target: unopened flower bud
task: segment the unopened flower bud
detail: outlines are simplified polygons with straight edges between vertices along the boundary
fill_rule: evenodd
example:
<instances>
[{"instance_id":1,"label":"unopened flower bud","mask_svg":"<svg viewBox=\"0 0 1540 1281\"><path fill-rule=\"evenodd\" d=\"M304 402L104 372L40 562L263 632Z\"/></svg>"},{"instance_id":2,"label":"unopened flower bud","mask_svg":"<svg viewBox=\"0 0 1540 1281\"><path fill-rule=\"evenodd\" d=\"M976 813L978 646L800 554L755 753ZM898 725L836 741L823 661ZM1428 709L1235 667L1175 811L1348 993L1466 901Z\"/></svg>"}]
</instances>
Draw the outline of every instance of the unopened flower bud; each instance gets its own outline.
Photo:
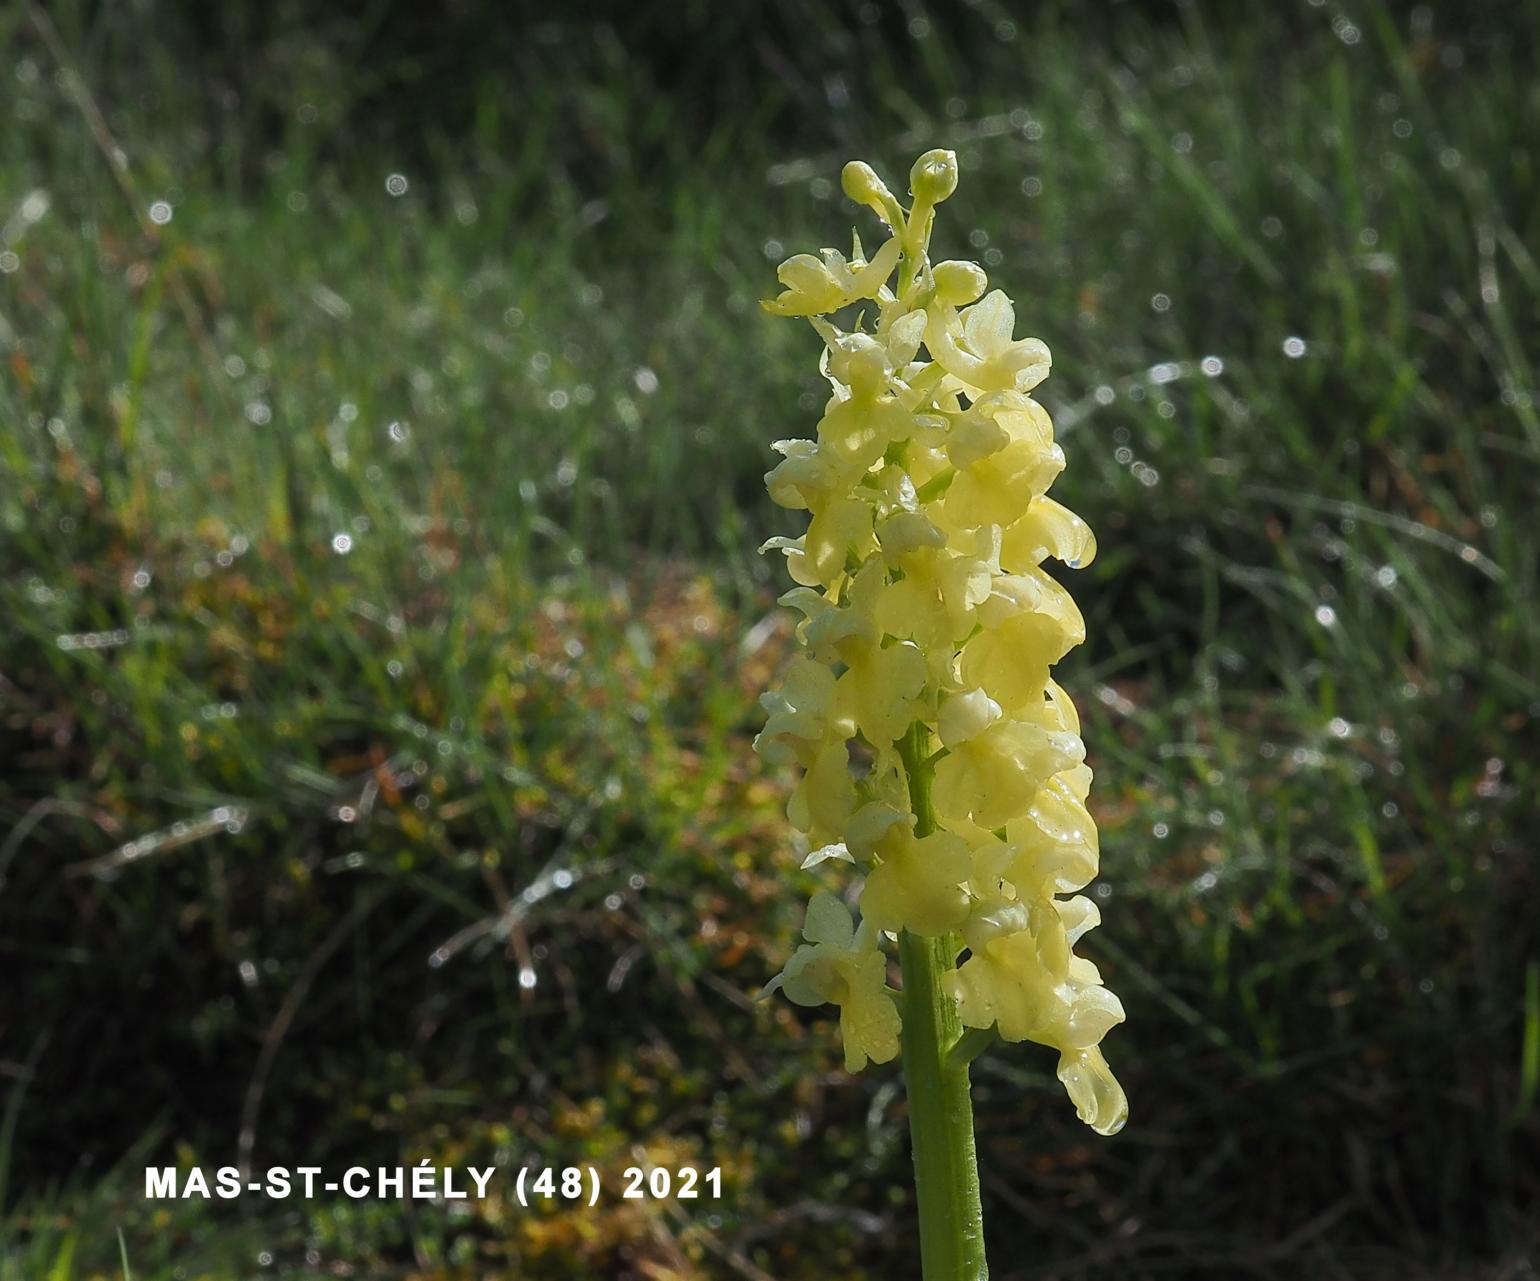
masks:
<instances>
[{"instance_id":1,"label":"unopened flower bud","mask_svg":"<svg viewBox=\"0 0 1540 1281\"><path fill-rule=\"evenodd\" d=\"M911 169L910 180L911 191L916 201L932 205L942 203L955 192L958 181L958 167L955 152L944 149L934 149L921 156Z\"/></svg>"},{"instance_id":2,"label":"unopened flower bud","mask_svg":"<svg viewBox=\"0 0 1540 1281\"><path fill-rule=\"evenodd\" d=\"M842 188L846 196L860 205L875 205L892 195L872 167L864 161L851 161L844 166L841 178Z\"/></svg>"},{"instance_id":3,"label":"unopened flower bud","mask_svg":"<svg viewBox=\"0 0 1540 1281\"><path fill-rule=\"evenodd\" d=\"M902 225L903 217L902 209L894 195L869 164L862 161L850 161L842 170L842 190L851 200L871 209L891 228L897 229Z\"/></svg>"},{"instance_id":4,"label":"unopened flower bud","mask_svg":"<svg viewBox=\"0 0 1540 1281\"><path fill-rule=\"evenodd\" d=\"M949 260L936 265L933 270L936 300L952 307L961 307L977 301L983 294L988 282L987 274L975 263L956 260Z\"/></svg>"}]
</instances>

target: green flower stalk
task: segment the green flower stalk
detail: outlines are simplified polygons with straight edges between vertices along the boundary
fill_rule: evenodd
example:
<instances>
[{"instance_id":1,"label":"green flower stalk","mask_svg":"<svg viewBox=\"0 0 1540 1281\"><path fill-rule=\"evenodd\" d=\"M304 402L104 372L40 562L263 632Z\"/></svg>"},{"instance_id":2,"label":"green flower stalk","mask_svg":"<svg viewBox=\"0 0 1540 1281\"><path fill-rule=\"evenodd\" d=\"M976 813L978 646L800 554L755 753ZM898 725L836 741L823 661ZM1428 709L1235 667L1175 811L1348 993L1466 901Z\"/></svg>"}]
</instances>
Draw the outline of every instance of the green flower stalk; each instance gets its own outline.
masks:
<instances>
[{"instance_id":1,"label":"green flower stalk","mask_svg":"<svg viewBox=\"0 0 1540 1281\"><path fill-rule=\"evenodd\" d=\"M1098 874L1098 832L1084 805L1091 780L1074 705L1052 676L1052 666L1086 635L1073 599L1042 566L1049 557L1077 569L1096 554L1091 530L1045 492L1066 464L1047 413L1029 394L1050 373L1051 353L1037 338L1014 338L1014 307L973 262L928 260L934 214L958 184L954 153L936 149L915 162L907 211L866 163L845 166L844 192L882 219L889 236L868 258L857 236L849 259L833 249L790 257L777 272L785 292L763 306L774 315L807 317L822 340L821 368L833 388L815 438L782 441L767 486L775 503L810 513L803 535L770 539L797 585L780 599L801 613L798 650L780 687L762 698L769 717L755 747L768 760L802 767L787 817L811 844L805 866L846 864L861 873L856 920L842 895L823 889L809 903L802 944L768 987L803 1005L837 1004L847 1068L904 1057L926 1281L971 1281L986 1276L967 1062L990 1037L1042 1043L1059 1051L1058 1074L1081 1118L1101 1134L1115 1134L1127 1120L1127 1103L1099 1048L1104 1034L1125 1017L1121 1004L1072 945L1101 919L1081 890ZM900 958L902 991L887 985L889 944Z\"/></svg>"}]
</instances>

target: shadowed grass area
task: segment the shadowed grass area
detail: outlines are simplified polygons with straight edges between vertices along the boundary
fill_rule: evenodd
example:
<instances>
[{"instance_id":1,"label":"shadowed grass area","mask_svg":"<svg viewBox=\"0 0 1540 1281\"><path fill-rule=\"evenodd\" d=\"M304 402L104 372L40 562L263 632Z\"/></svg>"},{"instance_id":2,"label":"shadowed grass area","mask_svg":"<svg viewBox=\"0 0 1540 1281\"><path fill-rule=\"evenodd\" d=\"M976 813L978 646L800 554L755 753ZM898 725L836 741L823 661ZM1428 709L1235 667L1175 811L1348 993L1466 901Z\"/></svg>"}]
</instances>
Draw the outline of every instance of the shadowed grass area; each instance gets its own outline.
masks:
<instances>
[{"instance_id":1,"label":"shadowed grass area","mask_svg":"<svg viewBox=\"0 0 1540 1281\"><path fill-rule=\"evenodd\" d=\"M1116 1141L1084 1134L1032 1048L992 1052L975 1070L987 1225L996 1276L1453 1276L1535 1249L1540 934L1533 919L1540 668L1537 192L1535 14L1495 3L1459 19L1433 9L1187 6L1161 17L982 4L892 18L796 4L767 19L687 12L690 53L646 7L624 28L548 19L458 79L475 24L423 48L390 47L376 19L192 33L168 7L0 9L0 359L0 968L0 1087L8 1094L0 1277L117 1275L120 1224L136 1278L352 1267L367 1276L902 1277L913 1264L901 1102L888 1074L845 1077L824 1016L750 1000L790 947L808 887L779 814L787 783L751 756L755 704L786 639L759 540L792 524L761 495L772 439L810 432L824 400L813 336L757 314L784 254L864 223L838 194L839 165L859 153L896 179L925 146L955 146L965 175L937 248L981 261L1057 361L1044 393L1070 462L1055 491L1099 532L1101 558L1071 581L1091 634L1062 675L1083 709L1104 839L1103 927L1086 944L1130 1012L1107 1046L1135 1110ZM614 1187L639 1146L656 1162L721 1164L729 1187L721 1205L606 1201L598 1212L305 1203L146 1206L143 1162L596 1164Z\"/></svg>"}]
</instances>

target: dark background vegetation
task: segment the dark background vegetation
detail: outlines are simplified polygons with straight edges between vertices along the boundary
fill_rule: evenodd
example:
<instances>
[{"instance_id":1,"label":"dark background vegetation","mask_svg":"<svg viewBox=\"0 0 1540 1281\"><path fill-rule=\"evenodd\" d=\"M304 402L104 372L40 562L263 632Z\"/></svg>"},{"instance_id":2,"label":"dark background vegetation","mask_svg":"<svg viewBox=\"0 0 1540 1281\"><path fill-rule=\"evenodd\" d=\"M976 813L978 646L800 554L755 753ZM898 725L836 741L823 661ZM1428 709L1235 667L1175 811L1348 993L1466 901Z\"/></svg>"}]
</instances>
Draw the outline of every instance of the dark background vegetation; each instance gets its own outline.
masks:
<instances>
[{"instance_id":1,"label":"dark background vegetation","mask_svg":"<svg viewBox=\"0 0 1540 1281\"><path fill-rule=\"evenodd\" d=\"M750 999L789 951L810 888L781 816L788 780L751 756L757 697L787 649L775 567L752 549L793 522L762 497L770 440L811 432L821 401L811 332L758 314L780 257L876 230L838 194L840 164L864 155L899 185L915 153L955 146L964 184L938 225L940 252L980 259L1056 355L1045 393L1070 461L1058 492L1100 533L1102 557L1071 581L1091 631L1062 674L1084 711L1104 844L1103 927L1086 945L1130 1011L1106 1047L1134 1103L1131 1126L1110 1142L1082 1129L1036 1048L993 1051L975 1071L989 1240L996 1277L1529 1277L1540 1240L1540 932L1534 911L1540 628L1537 597L1540 23L1534 5L1068 4L201 5L0 4L0 1147L0 1278L119 1276L159 1277L899 1278L917 1275L901 1093L889 1068L846 1077L827 1016ZM616 1179L643 1152L655 1163L722 1165L724 1201L523 1212L502 1196L472 1208L322 1203L146 1206L145 1162L595 1164Z\"/></svg>"}]
</instances>

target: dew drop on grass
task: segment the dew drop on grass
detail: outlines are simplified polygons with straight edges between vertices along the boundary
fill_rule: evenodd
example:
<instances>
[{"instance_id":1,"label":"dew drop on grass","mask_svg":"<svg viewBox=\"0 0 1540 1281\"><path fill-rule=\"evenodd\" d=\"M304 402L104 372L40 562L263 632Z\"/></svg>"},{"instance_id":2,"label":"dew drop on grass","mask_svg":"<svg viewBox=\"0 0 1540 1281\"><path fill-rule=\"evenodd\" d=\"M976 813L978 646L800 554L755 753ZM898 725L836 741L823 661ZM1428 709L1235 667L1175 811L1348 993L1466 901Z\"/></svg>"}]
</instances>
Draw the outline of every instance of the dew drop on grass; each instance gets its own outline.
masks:
<instances>
[{"instance_id":1,"label":"dew drop on grass","mask_svg":"<svg viewBox=\"0 0 1540 1281\"><path fill-rule=\"evenodd\" d=\"M1357 45L1361 38L1361 30L1347 18L1339 15L1332 23L1332 30L1343 43L1349 46Z\"/></svg>"}]
</instances>

